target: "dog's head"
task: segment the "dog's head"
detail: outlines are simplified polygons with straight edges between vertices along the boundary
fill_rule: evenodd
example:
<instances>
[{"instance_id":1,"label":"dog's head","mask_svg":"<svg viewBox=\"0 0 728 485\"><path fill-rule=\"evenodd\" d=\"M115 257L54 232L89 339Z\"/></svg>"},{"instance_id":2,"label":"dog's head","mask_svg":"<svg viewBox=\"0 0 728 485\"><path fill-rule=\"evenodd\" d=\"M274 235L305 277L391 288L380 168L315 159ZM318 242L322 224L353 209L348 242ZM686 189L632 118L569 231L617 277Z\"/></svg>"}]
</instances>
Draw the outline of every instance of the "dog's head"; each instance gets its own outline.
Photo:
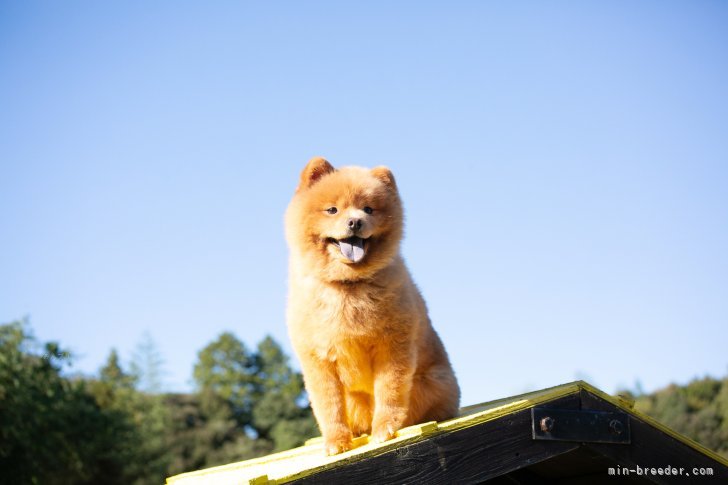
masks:
<instances>
[{"instance_id":1,"label":"dog's head","mask_svg":"<svg viewBox=\"0 0 728 485\"><path fill-rule=\"evenodd\" d=\"M308 271L315 270L323 279L331 281L356 281L370 276L389 264L398 253L403 227L403 217L402 206L393 175L387 167L377 167L371 170L359 167L344 167L337 170L323 158L313 158L301 173L300 182L286 215L286 230L290 248L308 263Z\"/></svg>"}]
</instances>

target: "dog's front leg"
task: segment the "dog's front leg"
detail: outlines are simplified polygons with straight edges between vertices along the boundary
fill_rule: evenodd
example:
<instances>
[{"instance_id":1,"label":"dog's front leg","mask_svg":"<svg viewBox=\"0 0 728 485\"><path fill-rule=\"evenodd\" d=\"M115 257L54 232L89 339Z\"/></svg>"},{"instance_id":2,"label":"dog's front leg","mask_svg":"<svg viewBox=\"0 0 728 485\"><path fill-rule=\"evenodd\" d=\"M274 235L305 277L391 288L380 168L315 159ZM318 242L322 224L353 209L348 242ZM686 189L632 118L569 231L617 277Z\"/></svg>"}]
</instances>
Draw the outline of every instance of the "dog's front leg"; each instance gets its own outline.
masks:
<instances>
[{"instance_id":1,"label":"dog's front leg","mask_svg":"<svg viewBox=\"0 0 728 485\"><path fill-rule=\"evenodd\" d=\"M333 455L352 449L352 433L347 422L343 388L333 363L310 356L302 361L302 365L306 388L308 393L312 408L324 440L325 451L327 455Z\"/></svg>"},{"instance_id":2,"label":"dog's front leg","mask_svg":"<svg viewBox=\"0 0 728 485\"><path fill-rule=\"evenodd\" d=\"M415 363L409 343L402 345L388 345L380 348L374 357L374 371L375 375L374 390L375 407L372 425L372 441L378 443L391 439L398 430L402 428L407 417Z\"/></svg>"}]
</instances>

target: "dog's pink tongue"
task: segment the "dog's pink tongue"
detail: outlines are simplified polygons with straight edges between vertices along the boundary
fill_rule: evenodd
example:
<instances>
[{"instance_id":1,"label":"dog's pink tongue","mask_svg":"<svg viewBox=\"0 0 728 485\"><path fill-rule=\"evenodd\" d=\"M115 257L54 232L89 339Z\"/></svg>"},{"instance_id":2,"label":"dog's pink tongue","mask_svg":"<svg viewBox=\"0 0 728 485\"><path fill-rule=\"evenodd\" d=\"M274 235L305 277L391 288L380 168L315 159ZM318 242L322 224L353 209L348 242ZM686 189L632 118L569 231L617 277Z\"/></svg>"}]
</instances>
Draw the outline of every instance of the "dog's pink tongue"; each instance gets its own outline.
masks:
<instances>
[{"instance_id":1,"label":"dog's pink tongue","mask_svg":"<svg viewBox=\"0 0 728 485\"><path fill-rule=\"evenodd\" d=\"M340 240L339 245L341 252L346 258L355 263L359 262L364 256L364 239L357 237L351 237L351 238Z\"/></svg>"}]
</instances>

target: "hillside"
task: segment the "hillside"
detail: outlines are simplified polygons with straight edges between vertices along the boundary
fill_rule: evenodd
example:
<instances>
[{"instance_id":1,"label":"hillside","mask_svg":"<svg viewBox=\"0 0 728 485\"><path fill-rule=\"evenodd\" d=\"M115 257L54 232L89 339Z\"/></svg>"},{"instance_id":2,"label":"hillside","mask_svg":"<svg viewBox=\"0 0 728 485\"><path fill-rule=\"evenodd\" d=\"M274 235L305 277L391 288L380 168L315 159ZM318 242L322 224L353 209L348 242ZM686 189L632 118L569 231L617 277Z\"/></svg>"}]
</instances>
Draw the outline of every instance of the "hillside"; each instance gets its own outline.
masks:
<instances>
[{"instance_id":1,"label":"hillside","mask_svg":"<svg viewBox=\"0 0 728 485\"><path fill-rule=\"evenodd\" d=\"M634 406L639 410L662 422L668 426L728 458L728 376L721 379L706 377L701 379L696 379L683 386L672 384L665 388L652 393L637 395L632 394L636 401Z\"/></svg>"}]
</instances>

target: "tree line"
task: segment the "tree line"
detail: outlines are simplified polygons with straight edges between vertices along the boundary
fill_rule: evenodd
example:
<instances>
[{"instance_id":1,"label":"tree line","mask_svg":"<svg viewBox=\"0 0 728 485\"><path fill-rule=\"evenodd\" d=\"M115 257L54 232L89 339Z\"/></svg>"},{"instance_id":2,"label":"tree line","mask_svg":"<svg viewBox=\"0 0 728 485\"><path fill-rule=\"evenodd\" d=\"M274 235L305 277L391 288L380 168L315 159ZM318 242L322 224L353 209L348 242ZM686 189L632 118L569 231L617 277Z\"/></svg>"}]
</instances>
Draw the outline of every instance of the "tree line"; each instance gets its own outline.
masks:
<instances>
[{"instance_id":1,"label":"tree line","mask_svg":"<svg viewBox=\"0 0 728 485\"><path fill-rule=\"evenodd\" d=\"M112 350L97 376L65 376L73 357L56 342L41 343L32 336L27 322L15 322L0 326L0 484L160 484L167 476L242 460L297 446L318 433L311 411L306 402L301 374L293 370L280 346L270 337L266 337L251 351L232 333L224 333L200 351L194 368L195 392L187 394L153 392L145 388L154 387L138 365L124 370L116 351ZM155 358L148 348L142 357Z\"/></svg>"},{"instance_id":2,"label":"tree line","mask_svg":"<svg viewBox=\"0 0 728 485\"><path fill-rule=\"evenodd\" d=\"M653 393L645 393L640 390L623 392L635 399L635 408L656 419L676 431L692 439L723 456L728 458L728 376L721 379L706 377L694 380L683 386L672 384Z\"/></svg>"},{"instance_id":3,"label":"tree line","mask_svg":"<svg viewBox=\"0 0 728 485\"><path fill-rule=\"evenodd\" d=\"M129 369L124 369L114 349L96 376L75 376L63 371L74 358L56 342L40 342L32 336L27 321L0 325L0 484L160 484L166 477L188 471L244 460L301 445L308 438L319 434L306 399L301 374L293 370L279 344L268 336L250 350L234 334L224 333L200 351L194 369L195 393L159 393L154 351L147 346ZM728 458L728 377L717 379L705 377L683 386L673 385L653 393L622 391L636 399L636 408Z\"/></svg>"}]
</instances>

